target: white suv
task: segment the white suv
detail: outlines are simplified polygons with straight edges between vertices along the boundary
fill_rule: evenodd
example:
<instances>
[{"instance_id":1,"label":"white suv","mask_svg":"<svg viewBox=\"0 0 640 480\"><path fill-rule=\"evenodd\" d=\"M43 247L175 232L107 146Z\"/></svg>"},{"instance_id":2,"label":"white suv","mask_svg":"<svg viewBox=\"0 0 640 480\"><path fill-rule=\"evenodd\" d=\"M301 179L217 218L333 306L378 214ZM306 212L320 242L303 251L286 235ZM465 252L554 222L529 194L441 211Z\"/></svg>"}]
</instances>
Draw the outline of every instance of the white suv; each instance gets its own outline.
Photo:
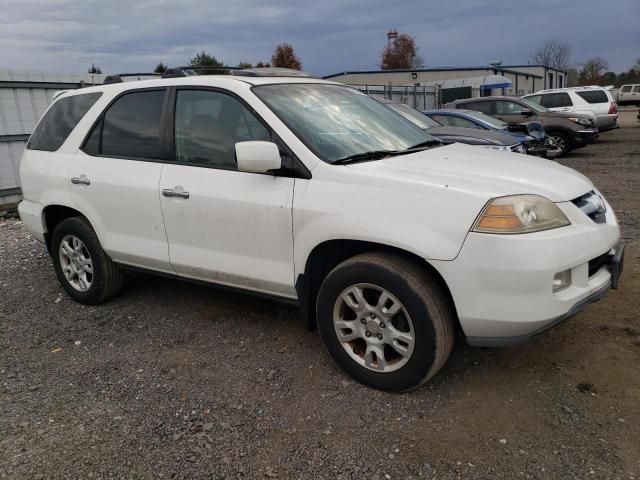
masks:
<instances>
[{"instance_id":1,"label":"white suv","mask_svg":"<svg viewBox=\"0 0 640 480\"><path fill-rule=\"evenodd\" d=\"M385 105L346 85L315 79L249 71L242 76L203 76L121 83L66 92L58 97L37 125L20 164L24 198L18 210L26 227L49 248L58 279L68 294L81 303L96 304L115 296L122 284L124 268L134 267L245 290L297 303L310 329L317 325L331 355L348 372L366 385L389 390L406 390L424 383L442 367L451 351L455 330L460 330L471 345L493 346L517 344L571 316L618 284L623 252L615 213L586 177L554 162L459 144L444 146Z\"/></svg>"},{"instance_id":2,"label":"white suv","mask_svg":"<svg viewBox=\"0 0 640 480\"><path fill-rule=\"evenodd\" d=\"M618 119L617 106L609 90L603 87L591 86L583 87L572 87L557 89L542 90L532 94L523 96L523 98L533 101L553 111L571 112L581 114L593 115L599 131L604 131L618 128Z\"/></svg>"}]
</instances>

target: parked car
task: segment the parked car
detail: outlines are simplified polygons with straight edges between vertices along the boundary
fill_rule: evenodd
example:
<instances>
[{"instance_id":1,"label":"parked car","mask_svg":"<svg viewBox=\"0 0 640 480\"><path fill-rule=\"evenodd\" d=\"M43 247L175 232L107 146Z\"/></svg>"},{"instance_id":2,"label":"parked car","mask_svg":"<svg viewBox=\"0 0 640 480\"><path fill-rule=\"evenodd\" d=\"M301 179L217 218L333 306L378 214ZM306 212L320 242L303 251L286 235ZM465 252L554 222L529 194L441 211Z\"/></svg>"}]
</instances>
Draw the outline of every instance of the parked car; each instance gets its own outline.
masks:
<instances>
[{"instance_id":1,"label":"parked car","mask_svg":"<svg viewBox=\"0 0 640 480\"><path fill-rule=\"evenodd\" d=\"M456 127L444 126L430 118L421 112L405 104L401 104L393 103L388 100L378 100L380 101L440 141L447 143L457 142L472 145L477 145L496 150L508 151L518 153L528 153L525 143L534 139L532 137L521 135L511 135L507 133Z\"/></svg>"},{"instance_id":2,"label":"parked car","mask_svg":"<svg viewBox=\"0 0 640 480\"><path fill-rule=\"evenodd\" d=\"M567 112L594 115L598 129L601 132L618 128L618 119L617 106L610 92L606 89L602 87L592 86L588 87L574 87L539 91L533 94L527 95L522 97L545 107L552 111Z\"/></svg>"},{"instance_id":3,"label":"parked car","mask_svg":"<svg viewBox=\"0 0 640 480\"><path fill-rule=\"evenodd\" d=\"M460 328L470 345L492 346L517 344L556 325L617 286L623 261L619 227L612 208L588 178L555 162L455 143L445 146L405 118L361 92L339 83L257 69L230 75L200 76L118 83L69 91L57 97L36 127L22 156L20 170L24 199L18 207L25 227L49 249L57 277L65 291L81 304L99 304L115 296L121 288L125 269L134 268L234 288L299 304L308 327L317 326L330 354L344 370L366 385L387 390L407 390L426 382L443 366L452 348L455 328Z\"/></svg>"},{"instance_id":4,"label":"parked car","mask_svg":"<svg viewBox=\"0 0 640 480\"><path fill-rule=\"evenodd\" d=\"M502 96L494 96L490 97L472 98L452 102L444 106L444 108L459 108L479 111L509 123L522 123L534 120L538 121L543 125L546 132L554 141L560 150L558 156L564 155L575 149L586 146L598 136L598 130L592 115L577 114L565 112L553 112L542 106L526 99Z\"/></svg>"},{"instance_id":5,"label":"parked car","mask_svg":"<svg viewBox=\"0 0 640 480\"><path fill-rule=\"evenodd\" d=\"M541 123L536 121L528 122L521 124L509 124L491 116L476 111L460 109L439 109L421 112L438 123L447 126L495 131L511 135L523 143L527 154L553 157L559 150L551 138L547 136Z\"/></svg>"},{"instance_id":6,"label":"parked car","mask_svg":"<svg viewBox=\"0 0 640 480\"><path fill-rule=\"evenodd\" d=\"M618 92L617 97L617 101L619 105L631 105L640 106L640 84L627 84L621 86Z\"/></svg>"}]
</instances>

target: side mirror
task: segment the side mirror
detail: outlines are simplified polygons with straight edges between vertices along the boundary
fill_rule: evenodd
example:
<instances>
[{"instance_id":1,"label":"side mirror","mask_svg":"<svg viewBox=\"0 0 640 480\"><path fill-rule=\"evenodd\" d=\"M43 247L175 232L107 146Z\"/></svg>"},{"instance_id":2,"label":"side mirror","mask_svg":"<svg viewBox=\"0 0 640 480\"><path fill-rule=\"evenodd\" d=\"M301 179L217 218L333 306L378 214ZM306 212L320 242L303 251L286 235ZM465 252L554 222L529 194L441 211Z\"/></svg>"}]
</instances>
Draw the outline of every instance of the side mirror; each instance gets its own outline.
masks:
<instances>
[{"instance_id":1,"label":"side mirror","mask_svg":"<svg viewBox=\"0 0 640 480\"><path fill-rule=\"evenodd\" d=\"M533 115L533 112L529 109L522 109L519 113L524 116L529 116Z\"/></svg>"},{"instance_id":2,"label":"side mirror","mask_svg":"<svg viewBox=\"0 0 640 480\"><path fill-rule=\"evenodd\" d=\"M263 141L247 141L235 143L235 147L236 157L238 169L241 171L256 173L266 173L273 170L277 170L281 168L281 159L278 147L275 143Z\"/></svg>"}]
</instances>

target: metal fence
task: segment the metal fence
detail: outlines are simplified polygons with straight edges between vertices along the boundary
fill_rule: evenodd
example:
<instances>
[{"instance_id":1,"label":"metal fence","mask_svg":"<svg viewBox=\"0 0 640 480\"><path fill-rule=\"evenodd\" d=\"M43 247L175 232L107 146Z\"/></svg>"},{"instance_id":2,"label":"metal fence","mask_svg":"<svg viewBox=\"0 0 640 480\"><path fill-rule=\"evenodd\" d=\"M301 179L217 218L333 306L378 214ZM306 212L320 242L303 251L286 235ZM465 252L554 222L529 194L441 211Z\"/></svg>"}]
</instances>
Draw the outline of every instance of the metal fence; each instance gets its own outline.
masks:
<instances>
[{"instance_id":1,"label":"metal fence","mask_svg":"<svg viewBox=\"0 0 640 480\"><path fill-rule=\"evenodd\" d=\"M380 85L350 85L353 87L375 98L385 99L390 100L395 103L403 103L420 110L425 110L438 108L439 102L438 88L433 86L402 86Z\"/></svg>"}]
</instances>

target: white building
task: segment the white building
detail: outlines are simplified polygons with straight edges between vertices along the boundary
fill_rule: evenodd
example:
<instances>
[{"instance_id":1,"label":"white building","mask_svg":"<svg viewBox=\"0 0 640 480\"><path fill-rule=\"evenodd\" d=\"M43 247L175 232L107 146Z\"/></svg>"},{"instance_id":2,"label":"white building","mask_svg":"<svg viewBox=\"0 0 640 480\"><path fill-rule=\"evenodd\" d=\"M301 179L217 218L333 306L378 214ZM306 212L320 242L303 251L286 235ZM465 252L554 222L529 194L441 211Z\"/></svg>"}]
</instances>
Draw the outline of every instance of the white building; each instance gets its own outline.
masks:
<instances>
[{"instance_id":1,"label":"white building","mask_svg":"<svg viewBox=\"0 0 640 480\"><path fill-rule=\"evenodd\" d=\"M496 95L500 94L511 95L522 95L549 88L560 88L566 86L567 72L542 65L491 65L484 67L462 67L432 68L409 70L369 71L348 71L327 76L325 78L352 85L386 85L399 86L420 84L425 85L433 85L446 80L454 80L492 75L499 75L505 77L511 81L511 87L505 88L493 89L485 94Z\"/></svg>"}]
</instances>

